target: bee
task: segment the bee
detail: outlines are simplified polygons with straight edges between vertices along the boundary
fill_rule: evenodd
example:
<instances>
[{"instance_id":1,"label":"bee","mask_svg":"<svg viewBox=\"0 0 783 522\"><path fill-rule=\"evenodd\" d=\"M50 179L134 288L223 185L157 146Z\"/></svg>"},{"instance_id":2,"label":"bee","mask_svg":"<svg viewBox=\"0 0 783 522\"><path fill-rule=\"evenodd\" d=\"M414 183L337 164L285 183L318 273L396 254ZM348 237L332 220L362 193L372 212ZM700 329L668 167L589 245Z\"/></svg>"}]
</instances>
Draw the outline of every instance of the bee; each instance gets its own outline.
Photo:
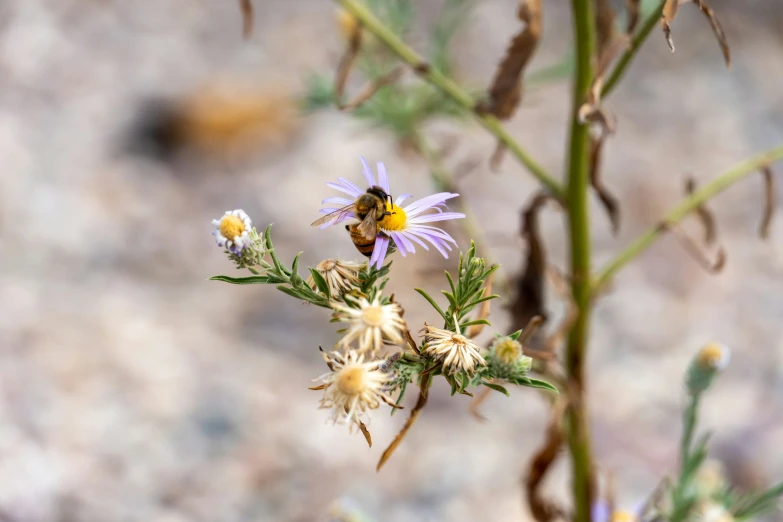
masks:
<instances>
[{"instance_id":1,"label":"bee","mask_svg":"<svg viewBox=\"0 0 783 522\"><path fill-rule=\"evenodd\" d=\"M359 252L369 258L372 254L378 233L378 224L382 222L385 217L394 214L387 209L387 203L391 203L391 196L378 186L372 186L363 194L358 197L355 202L330 213L313 222L311 226L318 226L342 219L348 214L353 212L361 223L346 225L345 228L349 233L351 239ZM379 232L384 236L385 232Z\"/></svg>"}]
</instances>

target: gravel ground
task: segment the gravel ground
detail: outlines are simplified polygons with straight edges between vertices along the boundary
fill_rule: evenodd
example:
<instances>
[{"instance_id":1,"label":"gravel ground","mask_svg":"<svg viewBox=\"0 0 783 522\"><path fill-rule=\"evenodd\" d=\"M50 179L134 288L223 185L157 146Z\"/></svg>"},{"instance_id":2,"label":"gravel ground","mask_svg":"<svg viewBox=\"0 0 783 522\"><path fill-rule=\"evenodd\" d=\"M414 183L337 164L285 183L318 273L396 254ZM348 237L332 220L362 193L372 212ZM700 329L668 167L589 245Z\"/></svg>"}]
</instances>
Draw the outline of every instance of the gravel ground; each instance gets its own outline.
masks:
<instances>
[{"instance_id":1,"label":"gravel ground","mask_svg":"<svg viewBox=\"0 0 783 522\"><path fill-rule=\"evenodd\" d=\"M386 163L395 183L420 196L431 190L423 162L399 150L389 137L333 111L280 123L278 130L259 137L256 151L219 158L189 155L164 163L121 152L121 136L148 96L184 96L207 82L226 78L277 97L300 91L307 71L333 69L341 52L332 3L312 0L256 0L256 31L249 43L241 40L239 10L230 2L170 0L0 0L0 409L0 519L12 521L326 521L334 509L357 511L373 521L527 521L518 478L542 435L547 409L536 393L524 389L490 399L483 409L490 422L478 423L467 412L468 402L439 385L418 424L380 475L373 469L380 452L403 422L403 416L376 415L371 427L376 446L369 451L360 436L329 425L308 385L324 369L316 348L337 340L322 311L298 304L270 288L227 286L205 280L230 269L209 234L210 220L230 208L244 208L258 224L275 222L276 245L286 258L304 249L303 264L354 252L342 234L310 229L325 182L339 175L358 177L358 155ZM704 405L704 425L716 429L715 448L737 482L748 484L782 475L783 299L783 218L777 217L767 243L756 238L762 183L753 177L711 202L730 261L720 276L706 275L670 238L666 237L617 278L613 291L598 304L592 335L590 402L596 452L602 467L616 473L622 503L636 504L675 463L682 374L696 348L713 338L733 347L733 362ZM594 205L593 237L597 262L606 261L676 201L687 173L705 181L746 156L783 141L783 71L780 67L783 7L759 0L736 4L714 1L733 47L734 65L726 72L708 26L695 9L684 9L675 27L676 54L655 34L610 102L620 127L606 149L605 180L623 200L623 230L613 238L600 208ZM524 253L515 237L518 210L537 188L529 175L508 159L501 173L491 173L485 161L459 184L485 230L494 254L512 272ZM521 143L555 174L561 171L569 86L562 84L531 91L510 127ZM510 16L512 0L483 0L456 45L461 82L484 85L517 24ZM434 319L411 287L438 289L453 262L428 253L397 261L393 288L412 322ZM549 1L538 67L555 63L567 48L570 23L564 7ZM450 164L490 155L494 141L477 127L433 127L437 139L458 138ZM553 260L563 266L562 216L551 211L542 223ZM562 464L547 485L554 495L565 495L568 474ZM423 2L424 26L439 2ZM507 320L498 306L492 316L501 330Z\"/></svg>"}]
</instances>

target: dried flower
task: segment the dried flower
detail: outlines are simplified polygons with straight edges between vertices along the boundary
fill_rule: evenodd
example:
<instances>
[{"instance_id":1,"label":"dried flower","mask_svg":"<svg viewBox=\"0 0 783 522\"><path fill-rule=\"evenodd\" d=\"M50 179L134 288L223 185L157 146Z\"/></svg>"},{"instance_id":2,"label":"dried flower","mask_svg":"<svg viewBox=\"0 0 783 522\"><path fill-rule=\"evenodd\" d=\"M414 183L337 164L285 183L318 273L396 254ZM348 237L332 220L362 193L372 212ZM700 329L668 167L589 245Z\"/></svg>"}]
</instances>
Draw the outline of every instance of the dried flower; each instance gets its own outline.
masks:
<instances>
[{"instance_id":1,"label":"dried flower","mask_svg":"<svg viewBox=\"0 0 783 522\"><path fill-rule=\"evenodd\" d=\"M323 276L328 285L331 296L338 296L345 292L350 290L359 284L358 273L365 269L366 264L336 259L327 259L320 262L314 269ZM318 290L316 285L311 275L306 281L313 290Z\"/></svg>"},{"instance_id":2,"label":"dried flower","mask_svg":"<svg viewBox=\"0 0 783 522\"><path fill-rule=\"evenodd\" d=\"M360 421L360 417L369 410L377 409L382 402L394 406L394 401L386 393L387 385L394 377L394 373L384 373L378 369L384 363L383 359L368 362L364 362L364 355L351 350L344 355L333 351L331 355L324 354L324 358L331 371L319 377L316 381L321 380L324 384L317 389L324 389L324 395L321 400L319 408L332 410L332 423L347 423L356 424Z\"/></svg>"},{"instance_id":3,"label":"dried flower","mask_svg":"<svg viewBox=\"0 0 783 522\"><path fill-rule=\"evenodd\" d=\"M341 321L351 323L340 343L347 350L353 341L358 341L357 351L362 354L367 353L374 354L382 349L383 342L387 341L398 345L404 342L403 332L407 327L405 322L402 318L402 309L397 303L381 304L379 292L371 302L364 298L345 297L346 304L336 302L332 303L332 307L335 311L335 318Z\"/></svg>"},{"instance_id":4,"label":"dried flower","mask_svg":"<svg viewBox=\"0 0 783 522\"><path fill-rule=\"evenodd\" d=\"M482 366L487 364L480 354L480 350L477 344L459 333L433 327L426 324L423 330L425 337L423 353L434 357L440 361L444 367L449 369L449 373L463 372L469 375L475 373L475 366Z\"/></svg>"},{"instance_id":5,"label":"dried flower","mask_svg":"<svg viewBox=\"0 0 783 522\"><path fill-rule=\"evenodd\" d=\"M444 230L427 224L432 222L464 218L465 214L453 212L443 212L441 207L445 207L445 201L460 195L455 193L441 192L423 198L402 208L400 204L412 195L402 193L393 203L387 202L386 207L392 214L383 218L378 224L378 234L370 261L370 265L380 268L388 252L391 240L404 257L409 253L415 253L414 241L428 251L429 249L424 239L437 249L444 257L448 258L447 250L452 250L451 244L456 245L456 241ZM338 183L327 183L328 186L349 195L352 199L341 197L332 197L324 199L322 203L333 205L320 211L327 214L353 203L365 191L346 179L338 177ZM378 186L389 194L390 188L384 163L377 163L378 177L377 183L368 163L362 157L363 172L369 187ZM340 215L322 226L324 227L357 217L352 213ZM430 209L436 211L427 213Z\"/></svg>"},{"instance_id":6,"label":"dried flower","mask_svg":"<svg viewBox=\"0 0 783 522\"><path fill-rule=\"evenodd\" d=\"M218 246L227 248L228 251L235 254L239 254L250 242L249 234L252 227L252 222L247 214L241 208L233 211L228 211L219 219L213 220L212 223L216 228L213 232Z\"/></svg>"}]
</instances>

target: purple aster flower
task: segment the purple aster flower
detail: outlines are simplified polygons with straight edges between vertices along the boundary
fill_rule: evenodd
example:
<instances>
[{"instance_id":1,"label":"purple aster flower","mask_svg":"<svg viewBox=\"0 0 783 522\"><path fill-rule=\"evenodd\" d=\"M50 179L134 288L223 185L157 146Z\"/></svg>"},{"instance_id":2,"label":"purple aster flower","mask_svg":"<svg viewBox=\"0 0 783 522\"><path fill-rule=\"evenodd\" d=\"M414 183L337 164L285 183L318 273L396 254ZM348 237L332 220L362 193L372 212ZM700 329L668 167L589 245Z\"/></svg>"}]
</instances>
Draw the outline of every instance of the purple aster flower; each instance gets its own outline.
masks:
<instances>
[{"instance_id":1,"label":"purple aster flower","mask_svg":"<svg viewBox=\"0 0 783 522\"><path fill-rule=\"evenodd\" d=\"M444 212L445 201L458 196L456 193L441 192L423 198L404 207L400 206L404 200L411 198L412 194L402 194L391 203L387 202L387 210L393 213L379 222L379 230L369 265L375 265L378 269L382 266L392 241L404 258L409 253L415 253L415 242L428 251L428 242L446 258L456 242L447 232L428 223L464 218L465 214L454 212ZM351 197L332 197L324 199L321 203L331 205L320 212L327 214L351 204L366 191L345 178L338 178L337 184L329 181L328 186L346 194ZM362 156L363 172L369 187L378 186L390 194L390 188L385 166L380 161L377 165L378 181ZM322 225L322 228L356 217L355 213L347 213Z\"/></svg>"}]
</instances>

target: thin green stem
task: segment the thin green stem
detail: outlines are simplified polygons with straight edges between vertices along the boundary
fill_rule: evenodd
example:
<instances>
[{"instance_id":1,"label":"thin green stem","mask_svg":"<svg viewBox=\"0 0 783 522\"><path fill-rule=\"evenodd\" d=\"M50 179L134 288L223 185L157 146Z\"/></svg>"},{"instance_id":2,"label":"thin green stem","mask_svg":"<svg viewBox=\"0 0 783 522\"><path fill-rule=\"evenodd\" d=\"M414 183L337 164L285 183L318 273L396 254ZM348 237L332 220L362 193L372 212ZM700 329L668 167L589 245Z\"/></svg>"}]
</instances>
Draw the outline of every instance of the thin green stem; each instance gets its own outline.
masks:
<instances>
[{"instance_id":1,"label":"thin green stem","mask_svg":"<svg viewBox=\"0 0 783 522\"><path fill-rule=\"evenodd\" d=\"M572 104L567 193L572 283L572 294L578 311L576 320L568 338L566 360L569 398L568 419L568 442L572 460L573 492L576 522L590 522L593 493L593 473L585 395L585 365L590 315L590 225L588 201L589 175L589 128L579 122L578 110L585 101L594 75L592 64L595 45L595 23L591 0L572 0L576 67Z\"/></svg>"},{"instance_id":2,"label":"thin green stem","mask_svg":"<svg viewBox=\"0 0 783 522\"><path fill-rule=\"evenodd\" d=\"M642 44L656 26L660 20L665 0L661 0L659 4L656 8L645 20L642 26L633 37L629 47L620 58L614 68L609 78L606 82L602 90L602 98L607 97L611 91L615 88L626 71L627 68L635 57Z\"/></svg>"},{"instance_id":3,"label":"thin green stem","mask_svg":"<svg viewBox=\"0 0 783 522\"><path fill-rule=\"evenodd\" d=\"M686 468L692 444L694 431L695 429L699 404L700 394L689 395L688 404L683 414L683 435L681 441L680 455L681 467L681 475Z\"/></svg>"},{"instance_id":4,"label":"thin green stem","mask_svg":"<svg viewBox=\"0 0 783 522\"><path fill-rule=\"evenodd\" d=\"M594 281L593 288L598 289L606 285L617 272L647 249L661 235L666 231L666 225L678 223L707 200L720 193L736 182L751 174L755 173L762 167L779 160L783 159L783 145L782 145L739 163L709 183L704 185L666 214L660 222L651 228L632 243L604 267Z\"/></svg>"},{"instance_id":5,"label":"thin green stem","mask_svg":"<svg viewBox=\"0 0 783 522\"><path fill-rule=\"evenodd\" d=\"M491 115L478 114L475 110L476 101L470 94L449 78L431 67L423 57L407 45L368 10L360 0L335 0L347 11L358 19L362 26L370 32L401 59L409 65L423 79L436 87L475 116L478 121L492 134L543 184L548 188L553 195L561 200L565 198L565 193L561 185L518 144L503 126L498 119Z\"/></svg>"}]
</instances>

